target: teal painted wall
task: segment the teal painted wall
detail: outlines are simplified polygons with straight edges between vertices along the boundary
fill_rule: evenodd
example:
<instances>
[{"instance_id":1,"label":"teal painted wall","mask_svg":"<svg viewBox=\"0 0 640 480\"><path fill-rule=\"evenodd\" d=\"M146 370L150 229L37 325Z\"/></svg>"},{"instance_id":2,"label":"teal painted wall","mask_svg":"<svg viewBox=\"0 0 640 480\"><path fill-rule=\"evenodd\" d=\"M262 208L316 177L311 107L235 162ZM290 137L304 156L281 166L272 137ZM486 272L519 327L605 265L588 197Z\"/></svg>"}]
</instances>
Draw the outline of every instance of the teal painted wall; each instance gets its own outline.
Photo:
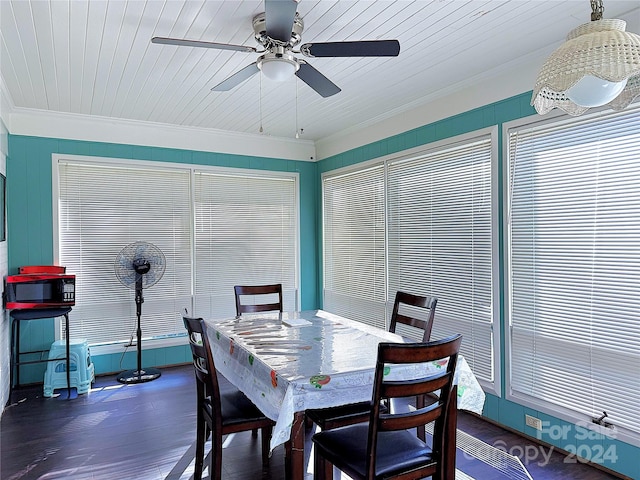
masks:
<instances>
[{"instance_id":1,"label":"teal painted wall","mask_svg":"<svg viewBox=\"0 0 640 480\"><path fill-rule=\"evenodd\" d=\"M502 123L537 114L530 105L531 91L411 130L319 161L318 184L321 193L321 174L330 171L435 142L495 125L499 125L498 136L498 203L502 206L505 194L502 189L503 181ZM591 453L593 459L602 459L602 465L635 479L640 479L640 448L614 439L584 438L583 432L572 424L499 397L488 394L486 400L483 415L501 424L536 438L537 430L525 425L525 413L539 418L548 425L547 432L540 439L561 449L571 451L571 446L582 448L583 453ZM497 279L501 293L500 310L501 314L500 335L502 357L500 359L502 376L500 380L503 393L506 388L505 327L506 300L504 294L504 219L500 208L498 223L500 277ZM541 449L534 451L532 446L530 459L533 463L545 461ZM320 267L318 285L322 292L322 267ZM322 265L321 252L318 263ZM322 225L319 218L319 232Z\"/></svg>"},{"instance_id":2,"label":"teal painted wall","mask_svg":"<svg viewBox=\"0 0 640 480\"><path fill-rule=\"evenodd\" d=\"M8 263L9 273L15 273L20 265L45 265L53 263L52 170L52 154L66 154L154 161L275 171L294 172L299 173L300 199L300 275L301 305L304 310L319 307L318 287L317 238L318 213L316 207L318 195L317 164L310 162L163 148L9 135L7 163L7 219ZM47 350L54 340L54 320L45 320L21 322L21 351ZM144 367L178 364L192 361L190 352L187 345L167 348L145 350L143 361ZM97 374L136 368L136 353L134 349L125 354L91 355ZM46 363L21 366L21 383L42 382ZM37 355L22 357L24 361L38 359Z\"/></svg>"}]
</instances>

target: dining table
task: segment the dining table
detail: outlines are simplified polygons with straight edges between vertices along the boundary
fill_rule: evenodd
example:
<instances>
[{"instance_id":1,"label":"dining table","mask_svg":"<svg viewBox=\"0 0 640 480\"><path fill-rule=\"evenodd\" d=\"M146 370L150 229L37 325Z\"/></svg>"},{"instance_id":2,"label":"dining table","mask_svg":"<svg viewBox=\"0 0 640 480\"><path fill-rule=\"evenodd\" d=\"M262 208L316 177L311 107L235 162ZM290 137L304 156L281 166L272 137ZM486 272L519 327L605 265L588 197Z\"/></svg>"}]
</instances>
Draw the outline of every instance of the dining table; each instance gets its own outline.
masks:
<instances>
[{"instance_id":1,"label":"dining table","mask_svg":"<svg viewBox=\"0 0 640 480\"><path fill-rule=\"evenodd\" d=\"M265 415L275 421L270 443L271 450L289 441L287 462L288 478L302 480L305 474L304 446L305 438L304 412L308 409L338 406L371 400L378 344L382 342L406 342L403 337L385 330L321 310L255 313L227 319L206 319L207 334L217 370L248 397ZM481 414L484 404L485 394L463 356L459 355L454 378L457 388L457 408ZM415 366L393 365L386 374L390 379L416 375ZM427 369L436 371L447 366L445 361L431 363ZM421 373L426 373L422 364Z\"/></svg>"}]
</instances>

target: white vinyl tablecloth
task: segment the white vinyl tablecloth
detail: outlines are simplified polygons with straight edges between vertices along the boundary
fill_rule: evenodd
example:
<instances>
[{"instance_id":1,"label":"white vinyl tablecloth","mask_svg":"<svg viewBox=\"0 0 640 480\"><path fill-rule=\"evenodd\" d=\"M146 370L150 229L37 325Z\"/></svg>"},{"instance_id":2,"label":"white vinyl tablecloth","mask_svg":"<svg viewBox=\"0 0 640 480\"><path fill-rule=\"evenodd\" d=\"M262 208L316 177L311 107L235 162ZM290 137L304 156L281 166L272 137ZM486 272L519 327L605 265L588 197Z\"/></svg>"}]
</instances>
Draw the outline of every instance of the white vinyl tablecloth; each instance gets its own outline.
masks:
<instances>
[{"instance_id":1,"label":"white vinyl tablecloth","mask_svg":"<svg viewBox=\"0 0 640 480\"><path fill-rule=\"evenodd\" d=\"M271 449L287 441L290 437L295 412L371 400L377 347L380 342L404 342L401 336L319 310L290 313L252 314L220 321L206 320L207 331L217 369L271 419L276 422L271 441ZM486 396L463 357L459 355L455 380L458 385L458 408L481 413ZM387 375L400 378L409 367L392 366ZM435 370L444 367L438 361L429 366Z\"/></svg>"}]
</instances>

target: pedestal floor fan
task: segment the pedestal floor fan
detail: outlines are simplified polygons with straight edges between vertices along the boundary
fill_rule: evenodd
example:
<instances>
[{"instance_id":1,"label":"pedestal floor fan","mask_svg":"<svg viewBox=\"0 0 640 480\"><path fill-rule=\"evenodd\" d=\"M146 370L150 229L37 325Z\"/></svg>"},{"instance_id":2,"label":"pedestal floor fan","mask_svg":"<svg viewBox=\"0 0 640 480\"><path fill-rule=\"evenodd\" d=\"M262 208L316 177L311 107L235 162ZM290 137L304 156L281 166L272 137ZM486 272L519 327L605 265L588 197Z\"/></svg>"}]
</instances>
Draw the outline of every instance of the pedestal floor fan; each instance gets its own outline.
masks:
<instances>
[{"instance_id":1,"label":"pedestal floor fan","mask_svg":"<svg viewBox=\"0 0 640 480\"><path fill-rule=\"evenodd\" d=\"M137 369L125 371L116 377L119 382L127 384L147 382L157 378L162 374L159 370L152 368L142 369L142 352L141 345L142 341L141 322L142 303L144 302L143 289L148 288L156 284L163 276L166 264L165 257L161 250L156 246L148 242L138 241L124 247L117 256L114 265L115 273L119 281L125 286L135 290L135 297L137 321Z\"/></svg>"}]
</instances>

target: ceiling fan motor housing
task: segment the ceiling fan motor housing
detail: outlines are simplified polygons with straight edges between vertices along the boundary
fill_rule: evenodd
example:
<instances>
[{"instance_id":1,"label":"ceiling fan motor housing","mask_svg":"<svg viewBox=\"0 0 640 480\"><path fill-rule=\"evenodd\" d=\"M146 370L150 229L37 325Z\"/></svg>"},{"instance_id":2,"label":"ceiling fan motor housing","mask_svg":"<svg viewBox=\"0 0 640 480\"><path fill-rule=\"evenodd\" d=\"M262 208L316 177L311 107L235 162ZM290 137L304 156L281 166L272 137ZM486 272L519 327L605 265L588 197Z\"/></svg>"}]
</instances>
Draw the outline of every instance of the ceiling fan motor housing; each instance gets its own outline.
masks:
<instances>
[{"instance_id":1,"label":"ceiling fan motor housing","mask_svg":"<svg viewBox=\"0 0 640 480\"><path fill-rule=\"evenodd\" d=\"M304 22L297 12L296 13L294 18L290 40L285 44L268 36L266 30L266 17L264 12L254 16L253 23L254 35L257 42L265 48L269 50L278 45L291 48L300 43L302 33L304 29Z\"/></svg>"}]
</instances>

